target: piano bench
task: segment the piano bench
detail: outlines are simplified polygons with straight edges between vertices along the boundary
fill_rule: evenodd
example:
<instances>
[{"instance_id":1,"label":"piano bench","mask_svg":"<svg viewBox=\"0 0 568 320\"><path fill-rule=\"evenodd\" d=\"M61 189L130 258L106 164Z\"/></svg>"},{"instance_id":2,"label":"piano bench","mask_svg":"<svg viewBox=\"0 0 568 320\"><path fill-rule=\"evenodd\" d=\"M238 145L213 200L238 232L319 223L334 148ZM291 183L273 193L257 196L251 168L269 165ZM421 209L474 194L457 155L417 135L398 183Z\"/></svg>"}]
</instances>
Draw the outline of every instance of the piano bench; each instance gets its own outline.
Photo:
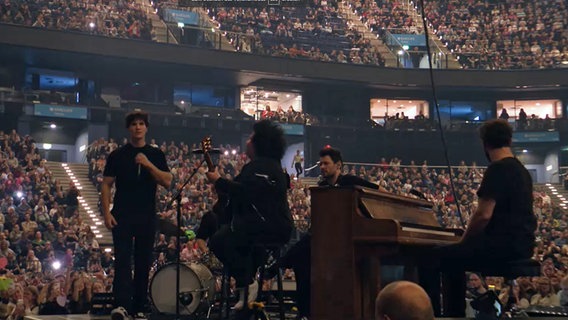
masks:
<instances>
[{"instance_id":1,"label":"piano bench","mask_svg":"<svg viewBox=\"0 0 568 320\"><path fill-rule=\"evenodd\" d=\"M503 277L507 279L512 279L520 277L526 277L541 276L541 267L540 262L532 259L522 259L520 260L516 260L503 263L498 263L497 265L487 266L482 267L470 271L476 271L480 273L485 276Z\"/></svg>"}]
</instances>

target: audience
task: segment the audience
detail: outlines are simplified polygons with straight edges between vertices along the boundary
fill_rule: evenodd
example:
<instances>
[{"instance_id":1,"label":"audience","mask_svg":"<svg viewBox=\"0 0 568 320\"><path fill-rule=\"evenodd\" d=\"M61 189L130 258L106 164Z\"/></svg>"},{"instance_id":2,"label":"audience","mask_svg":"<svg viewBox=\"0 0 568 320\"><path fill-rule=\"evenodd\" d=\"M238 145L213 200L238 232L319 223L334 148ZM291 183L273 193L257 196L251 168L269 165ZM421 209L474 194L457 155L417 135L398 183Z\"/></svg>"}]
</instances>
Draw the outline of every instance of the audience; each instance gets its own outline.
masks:
<instances>
[{"instance_id":1,"label":"audience","mask_svg":"<svg viewBox=\"0 0 568 320\"><path fill-rule=\"evenodd\" d=\"M221 30L225 32L229 41L236 47L237 51L282 57L297 58L319 61L384 66L384 60L376 46L371 45L370 40L364 38L352 23L347 21L338 13L338 5L336 1L322 1L307 8L295 7L282 8L276 7L262 8L212 8L208 9L209 16L219 24Z\"/></svg>"},{"instance_id":2,"label":"audience","mask_svg":"<svg viewBox=\"0 0 568 320\"><path fill-rule=\"evenodd\" d=\"M94 233L74 208L76 197L74 188L66 190L53 177L49 168L41 158L32 138L28 136L23 137L13 131L9 133L0 132L0 272L0 318L21 319L24 315L85 312L89 309L89 302L95 293L110 291L113 277L112 252L102 252ZM498 278L485 278L471 273L469 286L472 297L489 289L496 291L505 305L523 307L530 305L563 305L567 302L566 288L568 272L568 232L564 231L568 217L564 209L555 204L545 189L537 186L535 190L535 214L540 218L534 258L542 261L542 277L520 278L509 286ZM344 171L367 179L396 194L408 196L411 188L422 192L434 205L436 215L443 226L454 228L462 226L450 185L448 169L432 168L425 162L418 164L413 161L404 166L398 157L388 161L384 158L373 166L345 165ZM172 199L172 191L160 189L157 213L164 224L176 225L175 214L177 206L181 206L183 231L192 231L197 227L203 214L210 210L217 197L209 184L205 183L205 167L197 167L201 159L189 151L198 146L172 142L159 144L152 140L150 144L163 150L175 179L175 184L178 188L196 167L197 173L183 192L180 204L174 202L172 209L166 206ZM483 170L474 163L470 166L462 162L452 170L462 220L467 221L477 202L475 192L483 176ZM306 232L310 224L310 194L307 186L292 175L289 193L289 202L292 215L300 232ZM99 139L88 148L89 175L95 185L100 184L106 156L120 145L114 139ZM230 179L238 174L246 162L246 156L236 147L222 144L220 157L216 160L221 173ZM162 230L155 245L155 268L175 259L175 237ZM201 261L206 258L191 241L184 239L182 258L191 261ZM293 279L294 273L286 269L285 277Z\"/></svg>"},{"instance_id":3,"label":"audience","mask_svg":"<svg viewBox=\"0 0 568 320\"><path fill-rule=\"evenodd\" d=\"M68 0L52 1L29 1L7 0L0 3L0 23L6 23L19 24L32 27L81 32L112 37L151 40L151 22L139 4L134 1L98 1L80 2Z\"/></svg>"}]
</instances>

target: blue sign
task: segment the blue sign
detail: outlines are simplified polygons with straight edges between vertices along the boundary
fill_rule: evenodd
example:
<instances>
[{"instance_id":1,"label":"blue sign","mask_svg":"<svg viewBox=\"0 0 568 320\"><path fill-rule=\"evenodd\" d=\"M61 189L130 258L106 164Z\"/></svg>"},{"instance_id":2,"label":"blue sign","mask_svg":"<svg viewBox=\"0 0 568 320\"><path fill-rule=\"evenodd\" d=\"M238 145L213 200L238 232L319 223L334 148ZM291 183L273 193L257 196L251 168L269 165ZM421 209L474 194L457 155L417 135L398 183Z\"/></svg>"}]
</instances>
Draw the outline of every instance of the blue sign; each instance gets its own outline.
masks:
<instances>
[{"instance_id":1,"label":"blue sign","mask_svg":"<svg viewBox=\"0 0 568 320\"><path fill-rule=\"evenodd\" d=\"M199 14L195 12L185 11L183 10L165 9L164 14L164 20L168 22L178 23L182 23L186 25L198 25L199 19Z\"/></svg>"},{"instance_id":2,"label":"blue sign","mask_svg":"<svg viewBox=\"0 0 568 320\"><path fill-rule=\"evenodd\" d=\"M422 47L426 46L426 42L425 35L421 34L422 35L416 34L390 34L388 41L390 45L394 45L409 46L411 50L413 46L414 47Z\"/></svg>"},{"instance_id":3,"label":"blue sign","mask_svg":"<svg viewBox=\"0 0 568 320\"><path fill-rule=\"evenodd\" d=\"M53 117L63 118L78 119L87 119L87 108L83 107L75 107L54 105L44 104L34 104L34 115L38 116Z\"/></svg>"},{"instance_id":4,"label":"blue sign","mask_svg":"<svg viewBox=\"0 0 568 320\"><path fill-rule=\"evenodd\" d=\"M513 132L513 142L559 142L559 133L556 131L548 131L544 132Z\"/></svg>"},{"instance_id":5,"label":"blue sign","mask_svg":"<svg viewBox=\"0 0 568 320\"><path fill-rule=\"evenodd\" d=\"M300 124L287 124L285 123L280 125L286 135L304 135L304 126Z\"/></svg>"}]
</instances>

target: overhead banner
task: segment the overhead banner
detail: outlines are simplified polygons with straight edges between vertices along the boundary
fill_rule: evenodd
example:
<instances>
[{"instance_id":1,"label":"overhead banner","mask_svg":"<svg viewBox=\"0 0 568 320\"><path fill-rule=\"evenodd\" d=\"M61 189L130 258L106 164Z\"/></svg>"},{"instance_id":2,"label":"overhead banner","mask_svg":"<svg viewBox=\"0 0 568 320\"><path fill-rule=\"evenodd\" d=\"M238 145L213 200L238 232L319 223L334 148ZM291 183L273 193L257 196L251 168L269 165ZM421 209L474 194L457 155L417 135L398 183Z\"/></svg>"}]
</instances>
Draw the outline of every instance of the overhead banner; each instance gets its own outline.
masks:
<instances>
[{"instance_id":1,"label":"overhead banner","mask_svg":"<svg viewBox=\"0 0 568 320\"><path fill-rule=\"evenodd\" d=\"M389 45L396 45L400 44L402 46L408 46L411 50L413 46L414 47L422 47L426 46L426 42L425 35L421 34L392 34L391 32L389 39Z\"/></svg>"},{"instance_id":2,"label":"overhead banner","mask_svg":"<svg viewBox=\"0 0 568 320\"><path fill-rule=\"evenodd\" d=\"M42 104L34 104L34 116L54 117L61 118L80 119L87 120L87 108L83 107L60 106L56 105Z\"/></svg>"},{"instance_id":3,"label":"overhead banner","mask_svg":"<svg viewBox=\"0 0 568 320\"><path fill-rule=\"evenodd\" d=\"M195 12L181 10L169 9L165 9L164 14L164 20L168 22L177 23L182 23L186 25L199 25L199 14Z\"/></svg>"},{"instance_id":4,"label":"overhead banner","mask_svg":"<svg viewBox=\"0 0 568 320\"><path fill-rule=\"evenodd\" d=\"M513 142L559 142L559 132L555 131L548 131L544 132L513 132Z\"/></svg>"}]
</instances>

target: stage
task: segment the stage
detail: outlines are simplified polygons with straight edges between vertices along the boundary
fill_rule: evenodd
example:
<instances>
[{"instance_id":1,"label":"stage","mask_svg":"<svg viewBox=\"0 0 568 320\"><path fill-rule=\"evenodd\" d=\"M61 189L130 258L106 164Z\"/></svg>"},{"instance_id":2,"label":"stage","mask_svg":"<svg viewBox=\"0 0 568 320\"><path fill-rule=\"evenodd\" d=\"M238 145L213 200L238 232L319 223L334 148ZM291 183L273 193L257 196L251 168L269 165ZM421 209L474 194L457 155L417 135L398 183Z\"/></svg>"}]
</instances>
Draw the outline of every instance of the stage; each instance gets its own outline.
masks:
<instances>
[{"instance_id":1,"label":"stage","mask_svg":"<svg viewBox=\"0 0 568 320\"><path fill-rule=\"evenodd\" d=\"M110 316L97 316L86 314L78 314L74 315L63 315L41 316L27 316L23 319L28 320L110 320ZM537 319L548 320L563 319L567 319L560 317L528 317L515 319L530 319L532 318ZM435 318L438 320L460 320L473 319L475 318ZM151 317L147 318L150 320L155 319L174 319L174 316L168 316L170 317L163 316L159 316L155 318ZM269 318L274 320L279 318L275 316ZM217 319L216 317L212 317L209 319ZM288 318L288 316L286 320L295 318ZM198 319L192 318L196 320L202 320ZM348 318L344 320L349 320Z\"/></svg>"}]
</instances>

